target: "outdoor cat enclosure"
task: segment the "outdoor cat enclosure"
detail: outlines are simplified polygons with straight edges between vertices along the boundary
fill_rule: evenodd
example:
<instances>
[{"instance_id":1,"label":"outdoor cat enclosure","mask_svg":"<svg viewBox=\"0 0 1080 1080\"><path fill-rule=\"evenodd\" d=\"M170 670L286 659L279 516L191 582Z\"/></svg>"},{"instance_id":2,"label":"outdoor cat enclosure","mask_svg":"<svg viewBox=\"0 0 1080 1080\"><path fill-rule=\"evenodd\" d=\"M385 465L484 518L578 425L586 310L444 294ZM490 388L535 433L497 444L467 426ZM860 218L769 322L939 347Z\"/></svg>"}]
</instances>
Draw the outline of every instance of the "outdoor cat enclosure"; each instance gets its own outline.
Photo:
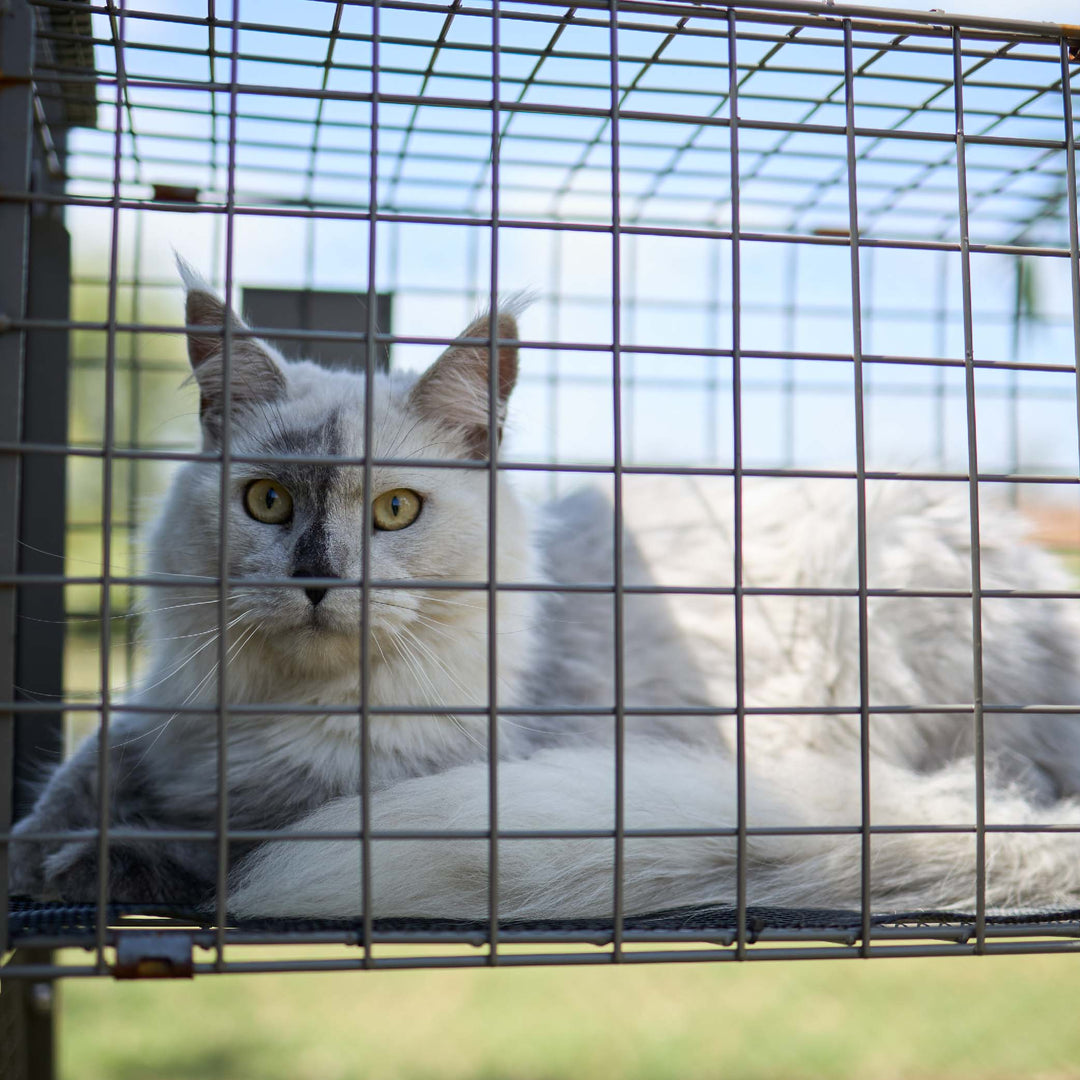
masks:
<instances>
[{"instance_id":1,"label":"outdoor cat enclosure","mask_svg":"<svg viewBox=\"0 0 1080 1080\"><path fill-rule=\"evenodd\" d=\"M984 599L1006 600L979 583L979 497L1005 488L1052 547L1080 553L1077 381L1080 364L1080 280L1074 118L1080 30L1047 24L781 0L747 0L735 7L661 0L534 0L211 2L207 5L13 0L0 9L0 709L0 879L4 879L10 814L26 812L29 777L67 741L106 727L121 712L135 665L133 600L156 581L139 571L134 529L172 464L195 457L194 395L176 397L187 371L174 247L286 352L350 362L362 372L426 364L474 313L525 287L535 298L522 324L521 371L510 435L493 465L539 496L569 491L584 478L607 485L617 504L622 485L644 474L708 475L742 487L788 476L867 487L917 480L965 487L974 516L971 588L954 594L979 626ZM112 905L102 881L95 906L3 905L0 937L19 950L4 977L505 964L638 962L1074 950L1080 940L1080 911L997 914L980 897L971 912L880 912L870 903L870 852L882 828L868 819L870 719L928 711L914 700L881 706L862 700L809 712L862 718L863 819L846 830L862 848L862 910L768 910L748 904L741 863L754 827L739 815L740 887L728 908L641 916L624 910L615 879L612 920L522 923L502 921L496 904L483 922L360 919L353 923L230 920L222 875L216 921L189 910ZM224 875L230 841L267 839L228 828L228 791L219 784L216 832L181 838L214 846ZM857 587L844 592L860 613L859 661L866 665L870 602L863 537ZM968 717L982 747L981 655L975 633ZM628 712L616 663L614 701L594 714L621 738ZM627 593L617 546L614 579L578 589L610 594L617 627ZM579 834L613 844L616 876L629 830L617 805L614 828ZM980 804L966 830L981 866L990 829ZM493 878L500 848L522 838L499 828L494 811L487 841ZM730 713L740 731L767 710L748 707L741 687ZM490 636L490 740L496 741L495 636ZM102 856L124 831L107 827L104 799L96 837ZM242 706L216 706L219 737ZM730 595L738 621L745 589L737 570ZM363 739L373 708L352 710ZM358 854L377 839L370 827L358 833ZM489 786L494 809L500 768L492 760ZM1021 700L994 710L1023 712L1040 703ZM354 946L327 959L315 945ZM293 955L243 946L295 945Z\"/></svg>"}]
</instances>

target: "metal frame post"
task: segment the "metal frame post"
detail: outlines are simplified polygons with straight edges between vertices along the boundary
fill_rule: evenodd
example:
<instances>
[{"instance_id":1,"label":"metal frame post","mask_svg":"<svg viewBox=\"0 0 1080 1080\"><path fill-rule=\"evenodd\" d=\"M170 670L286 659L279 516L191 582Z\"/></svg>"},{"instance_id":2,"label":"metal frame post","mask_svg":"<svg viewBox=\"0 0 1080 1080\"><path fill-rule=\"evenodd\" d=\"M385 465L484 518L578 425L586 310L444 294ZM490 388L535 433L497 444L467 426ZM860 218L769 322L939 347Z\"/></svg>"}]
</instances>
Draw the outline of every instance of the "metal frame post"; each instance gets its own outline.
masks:
<instances>
[{"instance_id":1,"label":"metal frame post","mask_svg":"<svg viewBox=\"0 0 1080 1080\"><path fill-rule=\"evenodd\" d=\"M21 444L23 433L22 412L26 332L10 324L25 317L27 294L30 202L26 200L0 201L0 235L4 236L3 257L0 261L0 430L2 437ZM4 135L4 151L0 156L0 193L30 194L33 138L31 69L34 35L32 12L25 0L12 0L0 9L0 70L5 75L0 83L0 130ZM18 527L20 495L21 452L0 453L0 573L14 577L19 567ZM17 590L11 583L0 586L0 693L3 701L13 701L15 694L15 651ZM6 832L13 818L15 717L11 711L0 713L0 832ZM0 841L0 881L5 901L0 910L0 949L7 949L7 844Z\"/></svg>"}]
</instances>

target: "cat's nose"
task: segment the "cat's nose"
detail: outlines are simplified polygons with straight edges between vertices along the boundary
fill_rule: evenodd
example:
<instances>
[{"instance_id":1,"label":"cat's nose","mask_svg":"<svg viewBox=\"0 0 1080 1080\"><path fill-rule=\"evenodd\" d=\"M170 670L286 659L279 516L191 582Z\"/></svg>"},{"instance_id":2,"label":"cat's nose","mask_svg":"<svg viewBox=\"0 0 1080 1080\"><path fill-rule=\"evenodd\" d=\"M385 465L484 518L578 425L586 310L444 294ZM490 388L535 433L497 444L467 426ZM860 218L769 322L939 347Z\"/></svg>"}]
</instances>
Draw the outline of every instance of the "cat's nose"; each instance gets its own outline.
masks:
<instances>
[{"instance_id":1,"label":"cat's nose","mask_svg":"<svg viewBox=\"0 0 1080 1080\"><path fill-rule=\"evenodd\" d=\"M324 598L328 590L324 587L309 587L304 589L305 593L313 607L318 605ZM316 572L315 570L304 567L298 567L292 574L293 577L322 577L335 576L322 571Z\"/></svg>"}]
</instances>

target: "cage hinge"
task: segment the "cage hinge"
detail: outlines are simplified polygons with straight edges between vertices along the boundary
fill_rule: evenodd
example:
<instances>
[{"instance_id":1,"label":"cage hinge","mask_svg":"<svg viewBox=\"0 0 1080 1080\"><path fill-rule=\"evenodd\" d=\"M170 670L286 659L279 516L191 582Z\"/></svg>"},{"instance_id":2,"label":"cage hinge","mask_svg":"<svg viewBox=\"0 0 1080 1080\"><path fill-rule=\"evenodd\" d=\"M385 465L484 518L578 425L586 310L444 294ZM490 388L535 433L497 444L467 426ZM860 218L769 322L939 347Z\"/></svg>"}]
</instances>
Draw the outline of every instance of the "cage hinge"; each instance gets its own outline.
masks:
<instances>
[{"instance_id":1,"label":"cage hinge","mask_svg":"<svg viewBox=\"0 0 1080 1080\"><path fill-rule=\"evenodd\" d=\"M193 955L193 934L188 931L125 930L118 933L116 948L116 962L112 973L116 979L176 978L192 978L194 974Z\"/></svg>"}]
</instances>

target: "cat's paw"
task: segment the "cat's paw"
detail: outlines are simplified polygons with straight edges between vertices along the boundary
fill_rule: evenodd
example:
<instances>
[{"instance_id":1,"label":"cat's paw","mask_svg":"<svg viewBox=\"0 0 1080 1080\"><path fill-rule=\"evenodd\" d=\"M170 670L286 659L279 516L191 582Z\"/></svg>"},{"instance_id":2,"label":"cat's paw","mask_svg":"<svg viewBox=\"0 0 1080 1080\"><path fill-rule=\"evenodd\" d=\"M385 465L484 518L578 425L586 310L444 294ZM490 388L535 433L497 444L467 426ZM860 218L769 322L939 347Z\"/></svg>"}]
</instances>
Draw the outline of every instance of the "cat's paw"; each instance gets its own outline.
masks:
<instances>
[{"instance_id":1,"label":"cat's paw","mask_svg":"<svg viewBox=\"0 0 1080 1080\"><path fill-rule=\"evenodd\" d=\"M44 891L44 875L41 846L36 843L27 841L19 842L13 840L9 846L8 877L8 896L25 896L40 900Z\"/></svg>"},{"instance_id":2,"label":"cat's paw","mask_svg":"<svg viewBox=\"0 0 1080 1080\"><path fill-rule=\"evenodd\" d=\"M97 896L97 854L94 844L83 841L73 841L65 844L45 857L42 864L43 892L46 897L71 903L94 901Z\"/></svg>"},{"instance_id":3,"label":"cat's paw","mask_svg":"<svg viewBox=\"0 0 1080 1080\"><path fill-rule=\"evenodd\" d=\"M117 842L109 846L107 895L110 902L188 905L205 900L209 888L198 874L160 847L144 843ZM68 843L44 859L44 894L68 902L92 902L97 899L99 886L99 861L96 841Z\"/></svg>"},{"instance_id":4,"label":"cat's paw","mask_svg":"<svg viewBox=\"0 0 1080 1080\"><path fill-rule=\"evenodd\" d=\"M26 896L36 899L42 899L44 891L44 861L47 851L47 845L40 841L19 839L19 835L40 830L40 824L33 816L22 819L12 830L12 839L8 847L8 896Z\"/></svg>"}]
</instances>

